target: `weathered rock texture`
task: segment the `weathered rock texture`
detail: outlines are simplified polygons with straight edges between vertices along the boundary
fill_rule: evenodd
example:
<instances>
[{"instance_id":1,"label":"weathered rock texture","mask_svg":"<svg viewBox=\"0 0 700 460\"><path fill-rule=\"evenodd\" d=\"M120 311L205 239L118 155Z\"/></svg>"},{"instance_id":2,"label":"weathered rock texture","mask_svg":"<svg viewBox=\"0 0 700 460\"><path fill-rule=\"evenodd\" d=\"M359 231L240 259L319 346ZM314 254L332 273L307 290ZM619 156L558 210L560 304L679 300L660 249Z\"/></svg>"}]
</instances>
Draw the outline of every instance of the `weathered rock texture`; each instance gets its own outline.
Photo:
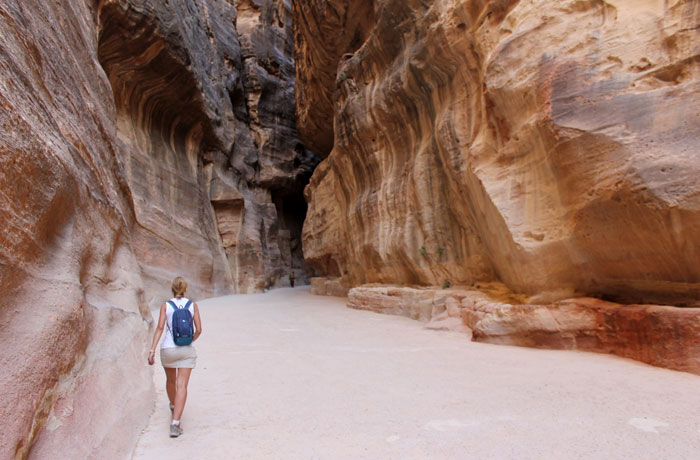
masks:
<instances>
[{"instance_id":1,"label":"weathered rock texture","mask_svg":"<svg viewBox=\"0 0 700 460\"><path fill-rule=\"evenodd\" d=\"M237 28L241 43L242 74L247 116L237 114L249 128L249 140L240 141L232 157L233 169L246 181L241 190L249 189L247 201L252 204L246 208L235 263L235 278L240 292L252 292L276 285L289 285L288 274L294 270L297 283L307 283L309 271L304 261L301 244L301 233L307 206L303 196L303 189L320 159L310 151L297 139L294 88L295 70L293 56L294 51L291 6L290 1L258 0L237 0L238 15Z\"/></svg>"},{"instance_id":2,"label":"weathered rock texture","mask_svg":"<svg viewBox=\"0 0 700 460\"><path fill-rule=\"evenodd\" d=\"M573 298L549 304L523 304L524 298L509 294L507 287L494 283L490 283L475 289L439 289L368 285L350 289L347 307L409 317L426 323L426 328L469 332L473 341L533 347L588 351L614 354L658 366L700 374L700 308L686 308L652 305L623 305L592 298Z\"/></svg>"},{"instance_id":3,"label":"weathered rock texture","mask_svg":"<svg viewBox=\"0 0 700 460\"><path fill-rule=\"evenodd\" d=\"M580 293L635 303L693 303L700 292L700 165L695 154L700 133L700 43L698 3L690 0L590 0L425 1L381 0L315 2L295 1L299 111L301 136L324 153L330 138L334 140L331 154L317 169L306 192L310 207L303 234L305 257L321 276L342 277L355 286L364 283L439 285L501 280L513 291L559 300ZM365 43L349 46L357 35ZM369 30L351 24L373 25Z\"/></svg>"},{"instance_id":4,"label":"weathered rock texture","mask_svg":"<svg viewBox=\"0 0 700 460\"><path fill-rule=\"evenodd\" d=\"M492 343L526 346L542 348L569 349L615 354L657 366L700 374L700 309L652 305L622 305L591 298L574 298L547 305L518 305L498 304L476 300L467 304L463 314L465 324L471 328L473 340Z\"/></svg>"},{"instance_id":5,"label":"weathered rock texture","mask_svg":"<svg viewBox=\"0 0 700 460\"><path fill-rule=\"evenodd\" d=\"M297 141L294 127L291 7L288 2L240 2L241 17L230 0L190 1L109 0L61 2L9 1L0 4L0 188L0 211L4 226L0 251L0 284L6 300L0 313L4 347L0 362L0 414L4 421L0 445L0 458L126 458L151 409L152 385L145 359L152 319L148 310L169 295L169 284L174 275L185 275L195 298L236 291L247 292L286 282L289 269L297 270L297 281L304 282L305 272L299 242L305 206L301 188L318 160ZM239 41L237 25L249 35Z\"/></svg>"},{"instance_id":6,"label":"weathered rock texture","mask_svg":"<svg viewBox=\"0 0 700 460\"><path fill-rule=\"evenodd\" d=\"M136 222L133 234L133 245L155 305L167 295L170 281L177 274L187 277L197 295L231 292L233 278L221 246L213 209L210 203L204 152L231 151L235 131L233 109L228 93L231 84L227 62L232 68L239 60L239 50L234 28L235 10L225 2L206 2L196 6L188 2L165 2L135 1L101 1L96 13L99 26L98 55L113 91L116 108L117 138L122 144L124 169L133 204ZM208 170L223 166L220 161ZM218 40L209 40L208 33Z\"/></svg>"},{"instance_id":7,"label":"weathered rock texture","mask_svg":"<svg viewBox=\"0 0 700 460\"><path fill-rule=\"evenodd\" d=\"M293 49L290 6L280 1L238 1L239 12L227 1L162 3L145 0L104 1L99 10L99 58L114 90L118 121L118 135L128 150L125 164L138 224L134 240L149 292L167 296L168 281L177 273L186 276L200 295L213 295L231 291L256 292L276 284L294 269L302 282L306 275L300 243L301 226L306 208L301 191L317 161L296 138L293 88L294 82Z\"/></svg>"},{"instance_id":8,"label":"weathered rock texture","mask_svg":"<svg viewBox=\"0 0 700 460\"><path fill-rule=\"evenodd\" d=\"M344 284L339 278L331 279L320 277L315 277L310 279L310 283L311 293L315 295L321 295L339 297L346 297L351 286Z\"/></svg>"},{"instance_id":9,"label":"weathered rock texture","mask_svg":"<svg viewBox=\"0 0 700 460\"><path fill-rule=\"evenodd\" d=\"M120 164L126 153L117 140L112 90L97 59L97 32L93 9L84 2L44 2L30 0L0 4L0 121L3 127L0 131L0 211L3 223L0 251L0 284L5 300L0 311L3 345L0 382L0 415L4 421L0 444L0 458L26 458L32 449L32 458L80 458L94 457L97 448L112 458L126 457L150 410L151 378L144 362L150 315L145 304L138 262L134 255L130 230L134 220L126 178Z\"/></svg>"},{"instance_id":10,"label":"weathered rock texture","mask_svg":"<svg viewBox=\"0 0 700 460\"><path fill-rule=\"evenodd\" d=\"M334 136L332 122L334 115L334 99L335 83L339 76L337 70L338 64L343 56L355 52L366 40L374 25L374 9L372 1L342 1L307 0L293 2L295 41L300 46L296 46L295 61L301 63L297 83L297 103L298 122L301 138L310 149L325 158L332 151Z\"/></svg>"}]
</instances>

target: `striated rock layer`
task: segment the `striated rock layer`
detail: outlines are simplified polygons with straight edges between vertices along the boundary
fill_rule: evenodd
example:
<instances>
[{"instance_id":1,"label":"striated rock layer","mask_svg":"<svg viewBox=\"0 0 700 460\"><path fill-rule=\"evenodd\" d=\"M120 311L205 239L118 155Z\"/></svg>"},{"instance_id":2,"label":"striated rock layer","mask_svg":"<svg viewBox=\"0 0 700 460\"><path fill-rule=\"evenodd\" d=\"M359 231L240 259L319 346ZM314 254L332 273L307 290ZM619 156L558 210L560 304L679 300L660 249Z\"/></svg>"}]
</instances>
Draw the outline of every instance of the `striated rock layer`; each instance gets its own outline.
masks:
<instances>
[{"instance_id":1,"label":"striated rock layer","mask_svg":"<svg viewBox=\"0 0 700 460\"><path fill-rule=\"evenodd\" d=\"M170 282L176 274L188 278L194 298L237 291L246 293L285 283L290 269L302 283L307 275L299 244L304 210L302 188L318 159L297 140L294 122L291 4L271 1L239 2L240 17L230 0L188 1L109 0L61 2L5 1L0 6L0 183L0 211L4 225L0 250L0 285L7 299L0 311L4 345L0 383L0 414L5 422L0 440L0 458L119 458L129 458L134 441L152 406L152 383L145 359L153 320L148 310L170 295ZM247 34L239 39L237 26Z\"/></svg>"},{"instance_id":2,"label":"striated rock layer","mask_svg":"<svg viewBox=\"0 0 700 460\"><path fill-rule=\"evenodd\" d=\"M129 153L124 160L137 221L134 240L149 292L159 294L149 300L153 307L167 291L168 281L177 273L188 277L200 297L230 292L255 292L275 285L293 269L303 281L306 274L300 243L301 225L306 208L301 190L318 160L296 139L293 87L294 75L290 5L270 1L238 2L240 13L227 1L161 3L147 0L104 1L97 12L100 28L98 56L114 90L119 138Z\"/></svg>"},{"instance_id":3,"label":"striated rock layer","mask_svg":"<svg viewBox=\"0 0 700 460\"><path fill-rule=\"evenodd\" d=\"M290 0L236 0L238 15L236 24L241 43L242 77L246 108L246 113L236 111L236 117L244 121L249 133L249 140L238 140L232 156L233 170L246 180L239 189L248 189L248 199L239 238L240 246L235 254L234 275L239 292L255 292L268 287L289 285L289 275L292 270L298 283L307 283L310 272L303 258L301 239L302 227L307 207L303 194L303 189L320 159L305 147L297 137L294 88L295 74L292 17Z\"/></svg>"},{"instance_id":4,"label":"striated rock layer","mask_svg":"<svg viewBox=\"0 0 700 460\"><path fill-rule=\"evenodd\" d=\"M700 164L695 154L700 133L700 15L695 1L625 0L443 0L307 1L294 5L300 135L325 156L330 141L332 150L317 168L305 193L310 206L303 232L304 257L326 281L316 281L315 292L330 294L329 285L359 286L349 291L349 306L430 320L430 328L471 329L477 341L608 352L675 369L699 373L698 311L645 304L697 305L700 294ZM481 292L496 281L500 298L467 305L464 300L478 294L455 294L450 291L379 287L367 283L421 286L465 286ZM592 300L589 295L630 305ZM337 37L325 39L332 28ZM347 45L364 36L362 44Z\"/></svg>"},{"instance_id":5,"label":"striated rock layer","mask_svg":"<svg viewBox=\"0 0 700 460\"><path fill-rule=\"evenodd\" d=\"M138 261L134 254L131 232L134 220L126 176L121 165L126 153L117 140L112 89L97 59L97 31L92 7L83 2L44 2L30 0L0 4L0 121L4 129L0 130L0 213L4 224L0 249L0 286L6 299L0 309L3 343L0 383L0 415L4 421L0 445L0 458L55 458L58 452L65 458L91 458L98 450L111 458L125 458L149 413L152 390L150 373L144 364L150 316L145 300Z\"/></svg>"},{"instance_id":6,"label":"striated rock layer","mask_svg":"<svg viewBox=\"0 0 700 460\"><path fill-rule=\"evenodd\" d=\"M426 328L468 332L474 341L532 347L587 351L613 354L650 364L700 375L700 308L686 308L652 305L623 305L592 298L572 298L549 304L523 304L523 298L509 294L507 288L491 282L476 289L439 289L368 285L350 289L347 307L409 317L426 323Z\"/></svg>"},{"instance_id":7,"label":"striated rock layer","mask_svg":"<svg viewBox=\"0 0 700 460\"><path fill-rule=\"evenodd\" d=\"M295 61L299 63L296 98L298 103L297 108L300 137L310 149L325 158L331 151L333 147L334 134L331 121L334 116L334 93L336 82L339 77L337 70L340 59L358 50L366 40L374 24L374 13L373 2L369 1L344 0L331 2L322 0L293 1L295 51Z\"/></svg>"},{"instance_id":8,"label":"striated rock layer","mask_svg":"<svg viewBox=\"0 0 700 460\"><path fill-rule=\"evenodd\" d=\"M700 134L700 41L697 31L700 20L696 2L688 0L547 1L543 0L329 1L323 6L309 0L295 4L299 112L301 138L324 139L313 143L323 155L328 138L333 140L332 152L316 170L306 191L309 207L303 238L305 258L321 276L339 277L353 286L368 283L451 285L500 280L514 292L536 295L545 302L584 293L630 303L694 304L700 292L700 189L697 181L700 165L694 154ZM372 24L371 30L337 29L337 22ZM360 47L338 45L352 42L352 37L365 37ZM329 28L341 37L328 39ZM364 21L353 16L365 11Z\"/></svg>"}]
</instances>

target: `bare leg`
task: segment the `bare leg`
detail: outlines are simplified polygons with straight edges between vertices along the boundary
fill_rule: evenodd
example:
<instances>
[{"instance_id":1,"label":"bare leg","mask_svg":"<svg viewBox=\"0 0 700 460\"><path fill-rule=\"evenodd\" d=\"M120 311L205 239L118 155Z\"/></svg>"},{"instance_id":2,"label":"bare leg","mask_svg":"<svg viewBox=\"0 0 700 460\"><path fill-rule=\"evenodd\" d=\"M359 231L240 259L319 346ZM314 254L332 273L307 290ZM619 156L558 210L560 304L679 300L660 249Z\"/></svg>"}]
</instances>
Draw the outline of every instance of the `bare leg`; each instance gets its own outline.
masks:
<instances>
[{"instance_id":1,"label":"bare leg","mask_svg":"<svg viewBox=\"0 0 700 460\"><path fill-rule=\"evenodd\" d=\"M166 390L170 404L174 405L176 394L176 386L177 368L168 368L164 368L166 375Z\"/></svg>"},{"instance_id":2,"label":"bare leg","mask_svg":"<svg viewBox=\"0 0 700 460\"><path fill-rule=\"evenodd\" d=\"M192 368L179 368L177 373L176 388L173 417L174 420L180 420L182 415L187 397L187 388Z\"/></svg>"}]
</instances>

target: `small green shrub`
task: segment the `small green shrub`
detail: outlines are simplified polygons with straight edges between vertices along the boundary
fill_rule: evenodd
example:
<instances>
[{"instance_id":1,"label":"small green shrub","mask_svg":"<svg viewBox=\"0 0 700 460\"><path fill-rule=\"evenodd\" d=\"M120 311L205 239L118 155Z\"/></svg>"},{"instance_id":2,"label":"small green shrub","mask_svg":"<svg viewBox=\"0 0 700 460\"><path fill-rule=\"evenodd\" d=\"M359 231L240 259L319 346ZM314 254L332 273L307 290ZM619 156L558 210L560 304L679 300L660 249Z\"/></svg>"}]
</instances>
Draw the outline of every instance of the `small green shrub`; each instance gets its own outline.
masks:
<instances>
[{"instance_id":1,"label":"small green shrub","mask_svg":"<svg viewBox=\"0 0 700 460\"><path fill-rule=\"evenodd\" d=\"M346 74L343 72L341 72L338 76L337 80L337 84L339 85L343 83L348 78Z\"/></svg>"},{"instance_id":2,"label":"small green shrub","mask_svg":"<svg viewBox=\"0 0 700 460\"><path fill-rule=\"evenodd\" d=\"M421 246L419 250L419 251L422 256L426 256L426 250L425 246Z\"/></svg>"},{"instance_id":3,"label":"small green shrub","mask_svg":"<svg viewBox=\"0 0 700 460\"><path fill-rule=\"evenodd\" d=\"M441 256L442 256L445 250L445 248L440 246L438 246L437 249L438 254Z\"/></svg>"},{"instance_id":4,"label":"small green shrub","mask_svg":"<svg viewBox=\"0 0 700 460\"><path fill-rule=\"evenodd\" d=\"M442 287L443 289L447 289L450 288L451 284L450 281L446 280L443 284Z\"/></svg>"}]
</instances>

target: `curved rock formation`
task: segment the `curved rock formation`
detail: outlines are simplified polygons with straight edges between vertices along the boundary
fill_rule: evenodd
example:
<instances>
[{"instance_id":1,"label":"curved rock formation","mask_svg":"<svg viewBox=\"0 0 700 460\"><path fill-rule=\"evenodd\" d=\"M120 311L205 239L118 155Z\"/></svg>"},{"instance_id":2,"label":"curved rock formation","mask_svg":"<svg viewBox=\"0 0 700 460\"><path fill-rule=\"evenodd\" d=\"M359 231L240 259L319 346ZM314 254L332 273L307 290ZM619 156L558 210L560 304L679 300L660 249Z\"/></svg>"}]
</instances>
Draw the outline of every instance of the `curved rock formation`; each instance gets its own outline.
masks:
<instances>
[{"instance_id":1,"label":"curved rock formation","mask_svg":"<svg viewBox=\"0 0 700 460\"><path fill-rule=\"evenodd\" d=\"M23 1L0 4L0 71L3 75L0 91L0 150L0 183L2 189L0 211L4 225L0 255L0 286L6 300L0 310L3 338L0 414L5 421L0 439L0 458L26 458L34 443L33 458L54 458L56 450L75 458L88 458L96 447L113 457L126 456L149 411L152 394L150 374L143 364L150 317L144 298L139 266L133 252L130 230L134 221L121 162L123 153L116 142L112 90L97 59L97 38L91 10L85 3ZM120 428L118 437L111 430L116 423ZM66 445L79 438L81 444Z\"/></svg>"},{"instance_id":2,"label":"curved rock formation","mask_svg":"<svg viewBox=\"0 0 700 460\"><path fill-rule=\"evenodd\" d=\"M333 148L334 134L333 126L334 108L333 101L336 82L342 74L337 69L342 56L353 53L365 42L374 24L374 10L372 1L362 0L342 0L329 2L324 0L293 1L294 27L294 37L296 45L295 61L300 63L296 87L298 123L301 138L306 145L317 154L326 158Z\"/></svg>"},{"instance_id":3,"label":"curved rock formation","mask_svg":"<svg viewBox=\"0 0 700 460\"><path fill-rule=\"evenodd\" d=\"M47 2L24 0L0 4L0 118L3 128L0 132L0 211L5 224L0 251L0 285L7 300L0 310L4 343L0 384L0 413L5 421L0 442L0 458L81 458L126 458L151 408L152 382L145 361L152 319L149 309L169 296L169 282L177 274L190 280L192 297L254 291L286 282L291 268L302 283L307 275L299 244L304 211L302 189L318 159L295 138L291 12L290 2L240 2L241 17L230 0L187 1L103 0L91 2ZM239 40L237 26L250 35Z\"/></svg>"},{"instance_id":4,"label":"curved rock formation","mask_svg":"<svg viewBox=\"0 0 700 460\"><path fill-rule=\"evenodd\" d=\"M698 80L700 76L697 6L691 1L517 1L399 1L353 2L355 8L374 6L374 14L363 22L374 25L360 49L338 60L335 82L313 76L328 73L339 42L347 42L355 30L339 31L341 38L327 41L321 32L335 26L338 17L325 14L330 10L344 11L348 2L336 0L323 9L308 0L297 5L298 82L309 86L298 92L301 138L315 138L318 125L300 121L334 112L334 150L315 172L307 191L309 211L303 234L305 259L322 275L341 277L352 285L372 282L422 285L467 284L501 279L511 290L553 300L570 297L576 292L629 302L694 303L700 291L698 177L700 164L693 156L700 133ZM311 103L301 94L327 94L334 93L332 107L320 96Z\"/></svg>"},{"instance_id":5,"label":"curved rock formation","mask_svg":"<svg viewBox=\"0 0 700 460\"><path fill-rule=\"evenodd\" d=\"M234 117L227 84L231 85L226 62L236 62L240 55L237 38L230 29L236 12L228 3L214 2L201 4L202 11L191 11L187 2L164 3L141 1L105 1L100 3L97 13L99 27L98 56L112 87L116 109L117 138L122 143L123 161L136 219L133 237L133 244L150 292L155 298L149 302L155 307L168 292L169 281L179 274L190 280L192 290L201 296L232 292L233 278L223 253L210 200L202 151L230 152L233 143ZM184 20L188 16L201 23L194 26ZM209 41L207 31L219 39Z\"/></svg>"},{"instance_id":6,"label":"curved rock formation","mask_svg":"<svg viewBox=\"0 0 700 460\"><path fill-rule=\"evenodd\" d=\"M290 1L258 0L237 0L238 16L236 24L241 42L242 76L246 107L237 117L244 121L250 141L237 142L231 160L234 171L244 177L246 183L239 186L241 190L248 190L246 207L239 239L241 245L234 262L236 283L240 292L254 292L277 285L288 285L289 271L294 271L296 279L303 283L308 282L309 271L304 261L301 243L301 231L307 207L303 197L303 189L320 159L305 147L297 138L294 87L295 74L292 18Z\"/></svg>"},{"instance_id":7,"label":"curved rock formation","mask_svg":"<svg viewBox=\"0 0 700 460\"><path fill-rule=\"evenodd\" d=\"M301 225L306 209L301 190L318 161L296 138L293 89L294 75L290 5L271 1L239 2L240 13L227 1L161 3L144 0L103 1L98 9L99 35L99 57L114 90L119 136L127 152L125 165L137 220L134 240L149 292L159 299L167 295L168 280L179 273L191 280L198 297L232 292L255 292L273 286L294 269L301 281L307 277L300 243Z\"/></svg>"}]
</instances>

